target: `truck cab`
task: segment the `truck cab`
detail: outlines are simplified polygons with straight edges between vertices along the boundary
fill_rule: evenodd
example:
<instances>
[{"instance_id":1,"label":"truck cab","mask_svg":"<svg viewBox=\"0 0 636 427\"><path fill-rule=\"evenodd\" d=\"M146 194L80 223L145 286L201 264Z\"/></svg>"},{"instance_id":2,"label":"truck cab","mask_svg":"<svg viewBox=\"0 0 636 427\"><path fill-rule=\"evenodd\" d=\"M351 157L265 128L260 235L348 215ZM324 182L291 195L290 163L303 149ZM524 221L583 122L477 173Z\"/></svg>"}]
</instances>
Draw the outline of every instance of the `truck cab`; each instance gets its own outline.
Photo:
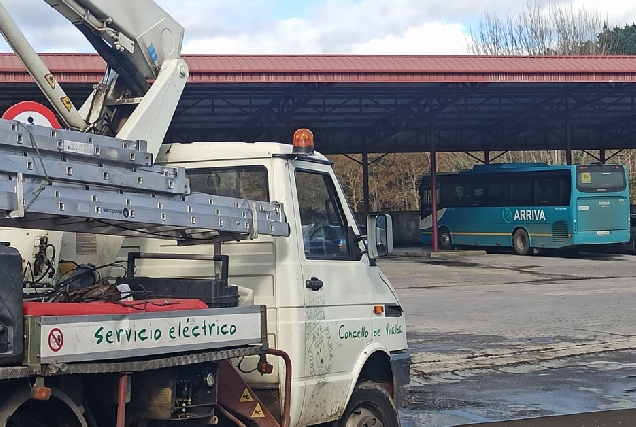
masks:
<instances>
[{"instance_id":1,"label":"truck cab","mask_svg":"<svg viewBox=\"0 0 636 427\"><path fill-rule=\"evenodd\" d=\"M157 164L186 167L192 191L244 199L277 201L283 204L290 229L289 237L260 236L256 239L218 244L177 245L176 241L153 239L126 239L123 250L162 253L224 254L229 256L229 281L256 303L267 306L267 344L289 354L293 364L291 399L291 425L308 425L340 420L345 424L353 418L355 422L372 419L384 425L394 425L397 420L396 408L402 402L409 379L410 358L407 352L405 321L402 308L394 290L375 262L375 257L389 254L392 242L390 217L386 215L370 215L367 223L368 243L360 233L355 219L328 159L311 149L299 155L290 144L264 143L216 142L163 145L157 159ZM273 402L283 400L284 366L275 357L273 375L261 375L253 371L256 361L248 358L240 362L239 370L254 390L270 396ZM171 264L165 260L143 260L137 267L140 275L211 277L216 273L203 263Z\"/></svg>"}]
</instances>

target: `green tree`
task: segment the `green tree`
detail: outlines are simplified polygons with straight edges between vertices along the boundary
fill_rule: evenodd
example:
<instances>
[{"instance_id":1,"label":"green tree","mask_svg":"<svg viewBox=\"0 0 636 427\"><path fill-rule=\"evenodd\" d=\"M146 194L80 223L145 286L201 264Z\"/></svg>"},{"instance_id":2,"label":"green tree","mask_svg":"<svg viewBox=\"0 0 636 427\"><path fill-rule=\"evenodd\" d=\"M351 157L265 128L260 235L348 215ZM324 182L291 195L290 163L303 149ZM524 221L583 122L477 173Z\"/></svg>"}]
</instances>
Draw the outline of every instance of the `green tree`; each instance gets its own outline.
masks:
<instances>
[{"instance_id":1,"label":"green tree","mask_svg":"<svg viewBox=\"0 0 636 427\"><path fill-rule=\"evenodd\" d=\"M622 55L636 55L636 24L632 24L630 25L625 25L623 28L616 26L610 29L607 25L604 25L603 30L598 37L598 43L613 47L611 54Z\"/></svg>"}]
</instances>

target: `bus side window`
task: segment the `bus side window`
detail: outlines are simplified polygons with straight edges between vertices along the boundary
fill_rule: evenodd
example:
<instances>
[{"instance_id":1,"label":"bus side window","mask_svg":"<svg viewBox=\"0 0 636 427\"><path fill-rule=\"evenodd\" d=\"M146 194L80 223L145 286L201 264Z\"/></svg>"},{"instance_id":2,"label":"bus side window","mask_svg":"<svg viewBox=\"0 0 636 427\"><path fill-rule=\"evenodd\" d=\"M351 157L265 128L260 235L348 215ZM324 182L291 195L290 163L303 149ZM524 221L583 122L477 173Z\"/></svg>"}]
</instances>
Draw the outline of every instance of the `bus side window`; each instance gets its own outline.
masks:
<instances>
[{"instance_id":1,"label":"bus side window","mask_svg":"<svg viewBox=\"0 0 636 427\"><path fill-rule=\"evenodd\" d=\"M442 185L438 191L438 196L439 194L438 200L439 200L437 208L440 209L452 206L453 199L450 193L450 189Z\"/></svg>"},{"instance_id":2,"label":"bus side window","mask_svg":"<svg viewBox=\"0 0 636 427\"><path fill-rule=\"evenodd\" d=\"M509 187L506 182L493 182L488 185L488 197L487 202L488 206L507 206L509 197Z\"/></svg>"},{"instance_id":3,"label":"bus side window","mask_svg":"<svg viewBox=\"0 0 636 427\"><path fill-rule=\"evenodd\" d=\"M506 180L508 181L503 182L502 185L502 191L500 201L501 202L500 206L510 206L511 204L511 188L510 181Z\"/></svg>"},{"instance_id":4,"label":"bus side window","mask_svg":"<svg viewBox=\"0 0 636 427\"><path fill-rule=\"evenodd\" d=\"M541 206L560 206L569 205L569 198L564 198L564 185L566 181L565 177L557 175L537 180L537 204ZM568 195L569 193L569 187L568 189Z\"/></svg>"},{"instance_id":5,"label":"bus side window","mask_svg":"<svg viewBox=\"0 0 636 427\"><path fill-rule=\"evenodd\" d=\"M511 199L512 205L517 206L534 206L534 180L521 177L517 177L512 180L511 193Z\"/></svg>"},{"instance_id":6,"label":"bus side window","mask_svg":"<svg viewBox=\"0 0 636 427\"><path fill-rule=\"evenodd\" d=\"M455 206L459 207L464 206L464 186L462 185L456 185L455 187L454 185L454 190Z\"/></svg>"},{"instance_id":7,"label":"bus side window","mask_svg":"<svg viewBox=\"0 0 636 427\"><path fill-rule=\"evenodd\" d=\"M464 204L464 206L473 206L474 192L474 188L472 184L473 183L467 183L466 188Z\"/></svg>"},{"instance_id":8,"label":"bus side window","mask_svg":"<svg viewBox=\"0 0 636 427\"><path fill-rule=\"evenodd\" d=\"M430 178L424 177L420 186L420 196L421 200L420 207L420 218L423 219L432 214L432 193L430 183Z\"/></svg>"},{"instance_id":9,"label":"bus side window","mask_svg":"<svg viewBox=\"0 0 636 427\"><path fill-rule=\"evenodd\" d=\"M458 207L463 205L462 197L463 195L463 186L453 185L449 183L448 185L442 185L441 187L440 204L439 208L454 207Z\"/></svg>"},{"instance_id":10,"label":"bus side window","mask_svg":"<svg viewBox=\"0 0 636 427\"><path fill-rule=\"evenodd\" d=\"M472 206L483 206L483 199L485 198L484 187L481 181L478 177L472 177L465 183L464 192L464 202L463 206L471 207Z\"/></svg>"},{"instance_id":11,"label":"bus side window","mask_svg":"<svg viewBox=\"0 0 636 427\"><path fill-rule=\"evenodd\" d=\"M570 205L571 183L569 175L564 177L560 177L559 181L560 185L559 184L560 189L559 206L566 206Z\"/></svg>"},{"instance_id":12,"label":"bus side window","mask_svg":"<svg viewBox=\"0 0 636 427\"><path fill-rule=\"evenodd\" d=\"M554 203L550 203L551 199L551 195L550 180L548 179L538 179L536 185L537 205L542 206L548 205L552 205Z\"/></svg>"},{"instance_id":13,"label":"bus side window","mask_svg":"<svg viewBox=\"0 0 636 427\"><path fill-rule=\"evenodd\" d=\"M485 198L486 199L483 186L480 185L475 187L472 190L472 198L471 196L470 206L484 206L488 204L486 203L485 202Z\"/></svg>"},{"instance_id":14,"label":"bus side window","mask_svg":"<svg viewBox=\"0 0 636 427\"><path fill-rule=\"evenodd\" d=\"M486 201L488 206L495 206L499 203L498 202L497 200L500 193L500 188L498 184L496 183L489 183L487 187L487 199Z\"/></svg>"}]
</instances>

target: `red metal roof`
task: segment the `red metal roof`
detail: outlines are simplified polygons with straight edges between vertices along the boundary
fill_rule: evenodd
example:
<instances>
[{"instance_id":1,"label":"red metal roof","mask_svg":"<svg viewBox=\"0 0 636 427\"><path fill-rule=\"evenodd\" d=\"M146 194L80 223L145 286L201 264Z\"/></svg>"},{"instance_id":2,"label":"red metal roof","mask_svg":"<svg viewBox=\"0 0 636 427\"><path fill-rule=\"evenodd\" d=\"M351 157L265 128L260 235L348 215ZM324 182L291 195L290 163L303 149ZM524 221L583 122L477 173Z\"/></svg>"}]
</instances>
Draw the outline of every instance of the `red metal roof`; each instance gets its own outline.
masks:
<instances>
[{"instance_id":1,"label":"red metal roof","mask_svg":"<svg viewBox=\"0 0 636 427\"><path fill-rule=\"evenodd\" d=\"M190 83L242 82L276 83L295 82L401 82L576 82L636 82L636 56L540 56L534 57L494 56L410 56L370 55L183 55L190 69ZM60 82L98 82L101 78L106 63L96 54L41 54L42 59ZM31 82L32 80L17 57L12 54L0 54L0 82L9 83Z\"/></svg>"}]
</instances>

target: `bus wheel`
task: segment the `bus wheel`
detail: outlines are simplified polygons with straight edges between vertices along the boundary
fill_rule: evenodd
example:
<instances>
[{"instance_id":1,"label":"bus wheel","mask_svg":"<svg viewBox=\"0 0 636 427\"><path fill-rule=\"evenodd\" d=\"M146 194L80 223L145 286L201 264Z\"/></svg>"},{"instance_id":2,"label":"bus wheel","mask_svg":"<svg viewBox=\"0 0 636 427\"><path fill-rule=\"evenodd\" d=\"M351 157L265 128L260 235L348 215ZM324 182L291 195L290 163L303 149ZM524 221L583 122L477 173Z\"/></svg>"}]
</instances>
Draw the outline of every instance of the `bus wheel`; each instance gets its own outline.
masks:
<instances>
[{"instance_id":1,"label":"bus wheel","mask_svg":"<svg viewBox=\"0 0 636 427\"><path fill-rule=\"evenodd\" d=\"M513 238L513 244L515 252L519 255L527 255L530 250L529 238L527 232L523 229L519 229L514 232Z\"/></svg>"},{"instance_id":2,"label":"bus wheel","mask_svg":"<svg viewBox=\"0 0 636 427\"><path fill-rule=\"evenodd\" d=\"M452 241L450 232L447 227L442 227L439 231L439 235L438 239L439 243L439 248L443 250L449 250L453 249Z\"/></svg>"},{"instance_id":3,"label":"bus wheel","mask_svg":"<svg viewBox=\"0 0 636 427\"><path fill-rule=\"evenodd\" d=\"M362 381L355 388L342 418L337 423L337 427L362 427L366 426L383 427L398 427L400 424L399 417L392 398L386 390L379 384L369 381Z\"/></svg>"}]
</instances>

